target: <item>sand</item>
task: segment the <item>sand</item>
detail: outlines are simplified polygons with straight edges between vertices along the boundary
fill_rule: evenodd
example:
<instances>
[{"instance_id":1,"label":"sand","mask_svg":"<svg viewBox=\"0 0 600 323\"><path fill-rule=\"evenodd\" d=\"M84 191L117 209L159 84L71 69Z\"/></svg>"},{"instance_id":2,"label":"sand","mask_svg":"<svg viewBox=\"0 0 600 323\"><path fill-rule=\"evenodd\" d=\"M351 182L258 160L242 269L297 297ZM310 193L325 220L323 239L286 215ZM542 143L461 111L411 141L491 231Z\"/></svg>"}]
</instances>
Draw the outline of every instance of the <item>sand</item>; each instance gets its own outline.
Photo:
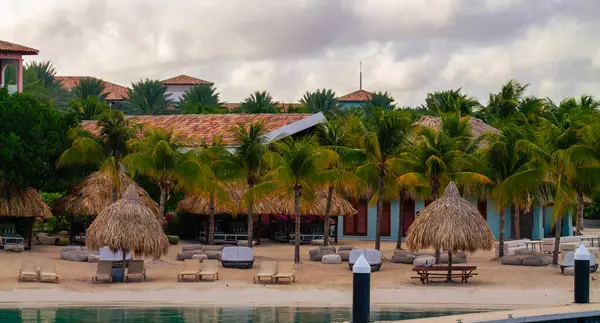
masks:
<instances>
[{"instance_id":1,"label":"sand","mask_svg":"<svg viewBox=\"0 0 600 323\"><path fill-rule=\"evenodd\" d=\"M221 268L219 282L177 282L176 276L183 263L174 260L182 245L171 246L168 255L159 260L146 260L148 280L144 282L116 283L91 283L91 278L96 269L96 264L65 261L59 258L60 247L35 245L32 251L17 253L0 251L0 301L3 305L36 306L43 304L115 304L142 303L148 307L154 304L167 305L193 305L246 306L250 305L315 306L350 306L352 296L352 275L346 262L340 265L329 265L308 261L308 252L311 246L301 246L302 263L296 266L297 284L252 284L252 277L257 271L261 260L293 261L293 245L281 244L272 242L255 247L255 264L253 269L247 270ZM510 309L562 305L573 301L573 277L560 275L560 269L551 266L540 267L502 266L494 258L493 251L469 254L469 264L477 265L479 274L466 284L422 284L417 280L412 279L411 265L390 263L387 259L391 258L396 243L383 242L381 251L385 257L381 271L372 274L372 305L377 306L446 308L455 307ZM17 278L21 263L26 260L55 262L61 278L61 284L25 282L19 283ZM591 302L600 302L600 282L592 280L591 285ZM358 247L373 247L373 242L361 241L341 241L339 245L352 245Z\"/></svg>"}]
</instances>

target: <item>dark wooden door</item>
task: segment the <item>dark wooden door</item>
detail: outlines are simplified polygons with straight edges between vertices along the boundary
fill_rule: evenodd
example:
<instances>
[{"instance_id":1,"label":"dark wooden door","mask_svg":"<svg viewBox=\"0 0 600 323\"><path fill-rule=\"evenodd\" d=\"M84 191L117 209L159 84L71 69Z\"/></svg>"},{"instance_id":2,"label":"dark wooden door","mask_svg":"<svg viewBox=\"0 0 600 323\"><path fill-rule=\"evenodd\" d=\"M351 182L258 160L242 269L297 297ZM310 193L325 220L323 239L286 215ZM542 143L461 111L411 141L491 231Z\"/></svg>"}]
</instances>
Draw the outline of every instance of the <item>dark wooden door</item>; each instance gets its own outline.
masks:
<instances>
[{"instance_id":1,"label":"dark wooden door","mask_svg":"<svg viewBox=\"0 0 600 323\"><path fill-rule=\"evenodd\" d=\"M403 236L406 236L406 233L408 229L413 222L415 218L415 201L413 200L405 200L403 206L403 218L402 222L403 226Z\"/></svg>"},{"instance_id":2,"label":"dark wooden door","mask_svg":"<svg viewBox=\"0 0 600 323\"><path fill-rule=\"evenodd\" d=\"M383 236L390 236L391 232L391 212L390 203L386 201L383 205L383 209L380 226L380 235Z\"/></svg>"},{"instance_id":3,"label":"dark wooden door","mask_svg":"<svg viewBox=\"0 0 600 323\"><path fill-rule=\"evenodd\" d=\"M487 220L487 200L479 200L477 204L477 208L481 214L483 218Z\"/></svg>"},{"instance_id":4,"label":"dark wooden door","mask_svg":"<svg viewBox=\"0 0 600 323\"><path fill-rule=\"evenodd\" d=\"M368 208L367 201L361 200L353 205L356 210L358 210L358 214L351 216L346 216L344 219L343 231L344 235L357 236L367 236Z\"/></svg>"}]
</instances>

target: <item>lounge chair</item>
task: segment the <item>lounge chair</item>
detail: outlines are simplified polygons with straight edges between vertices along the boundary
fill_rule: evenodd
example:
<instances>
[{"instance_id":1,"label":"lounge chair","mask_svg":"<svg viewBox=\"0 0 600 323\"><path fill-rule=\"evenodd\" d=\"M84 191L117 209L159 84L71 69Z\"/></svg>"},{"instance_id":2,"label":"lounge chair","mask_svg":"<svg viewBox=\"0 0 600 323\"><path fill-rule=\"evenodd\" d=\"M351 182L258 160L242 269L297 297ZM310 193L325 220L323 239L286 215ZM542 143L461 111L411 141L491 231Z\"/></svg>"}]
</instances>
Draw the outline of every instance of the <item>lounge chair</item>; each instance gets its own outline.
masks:
<instances>
[{"instance_id":1,"label":"lounge chair","mask_svg":"<svg viewBox=\"0 0 600 323\"><path fill-rule=\"evenodd\" d=\"M127 272L124 280L126 281L132 278L140 278L143 282L146 278L146 271L144 267L144 261L142 260L130 260L127 268Z\"/></svg>"},{"instance_id":2,"label":"lounge chair","mask_svg":"<svg viewBox=\"0 0 600 323\"><path fill-rule=\"evenodd\" d=\"M201 264L198 260L194 259L188 259L184 260L184 268L179 272L178 277L178 281L183 281L186 275L187 276L194 276L194 278L197 282L199 279L199 275L201 268Z\"/></svg>"},{"instance_id":3,"label":"lounge chair","mask_svg":"<svg viewBox=\"0 0 600 323\"><path fill-rule=\"evenodd\" d=\"M260 269L258 273L254 275L253 279L254 283L262 281L261 280L261 278L269 278L271 283L275 282L274 281L274 276L276 275L277 271L277 262L273 261L262 261L260 265Z\"/></svg>"},{"instance_id":4,"label":"lounge chair","mask_svg":"<svg viewBox=\"0 0 600 323\"><path fill-rule=\"evenodd\" d=\"M254 259L253 248L236 246L234 247L225 247L222 252L221 261L224 268L229 268L248 269L253 266Z\"/></svg>"},{"instance_id":5,"label":"lounge chair","mask_svg":"<svg viewBox=\"0 0 600 323\"><path fill-rule=\"evenodd\" d=\"M42 263L41 266L39 276L39 280L42 281L53 281L51 282L59 283L59 276L56 269L56 264L52 263Z\"/></svg>"},{"instance_id":6,"label":"lounge chair","mask_svg":"<svg viewBox=\"0 0 600 323\"><path fill-rule=\"evenodd\" d=\"M355 249L350 252L349 263L349 268L352 270L354 263L359 259L360 255L364 255L364 256L371 267L371 271L374 272L380 270L382 264L381 259L381 251L374 249Z\"/></svg>"},{"instance_id":7,"label":"lounge chair","mask_svg":"<svg viewBox=\"0 0 600 323\"><path fill-rule=\"evenodd\" d=\"M95 276L92 277L92 282L96 282L100 279L104 280L108 280L109 283L112 283L113 278L112 275L112 261L99 261L98 263L97 270Z\"/></svg>"},{"instance_id":8,"label":"lounge chair","mask_svg":"<svg viewBox=\"0 0 600 323\"><path fill-rule=\"evenodd\" d=\"M31 261L26 261L22 263L22 266L19 275L19 282L23 281L26 279L32 279L37 282L38 280L39 282L39 275L37 265L35 262Z\"/></svg>"},{"instance_id":9,"label":"lounge chair","mask_svg":"<svg viewBox=\"0 0 600 323\"><path fill-rule=\"evenodd\" d=\"M596 255L594 254L590 254L590 271L591 273L595 273L597 271L598 267L598 265L596 261Z\"/></svg>"},{"instance_id":10,"label":"lounge chair","mask_svg":"<svg viewBox=\"0 0 600 323\"><path fill-rule=\"evenodd\" d=\"M198 275L200 280L205 276L210 275L212 278L212 280L218 280L219 275L218 262L217 260L210 260L208 259L203 261L201 268L202 268Z\"/></svg>"},{"instance_id":11,"label":"lounge chair","mask_svg":"<svg viewBox=\"0 0 600 323\"><path fill-rule=\"evenodd\" d=\"M565 254L563 264L560 265L561 272L564 276L564 272L565 268L572 267L574 267L574 252L569 252Z\"/></svg>"},{"instance_id":12,"label":"lounge chair","mask_svg":"<svg viewBox=\"0 0 600 323\"><path fill-rule=\"evenodd\" d=\"M274 279L277 283L280 279L288 279L289 283L295 282L295 275L294 264L291 262L279 262L277 265L277 272L274 277Z\"/></svg>"}]
</instances>

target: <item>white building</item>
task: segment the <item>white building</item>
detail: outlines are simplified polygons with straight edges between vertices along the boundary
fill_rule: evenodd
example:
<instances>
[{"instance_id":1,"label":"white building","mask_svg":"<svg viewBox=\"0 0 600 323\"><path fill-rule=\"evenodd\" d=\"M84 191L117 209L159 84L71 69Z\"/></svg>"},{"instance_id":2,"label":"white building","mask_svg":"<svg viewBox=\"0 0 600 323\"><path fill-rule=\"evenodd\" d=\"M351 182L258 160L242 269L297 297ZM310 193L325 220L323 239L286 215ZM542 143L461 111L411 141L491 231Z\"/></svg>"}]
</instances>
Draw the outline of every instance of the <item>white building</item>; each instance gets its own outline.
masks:
<instances>
[{"instance_id":1,"label":"white building","mask_svg":"<svg viewBox=\"0 0 600 323\"><path fill-rule=\"evenodd\" d=\"M195 85L203 84L210 85L215 84L212 82L200 79L185 75L179 75L177 76L163 80L163 84L167 85L167 93L171 95L169 98L175 102L179 102L185 91L191 87Z\"/></svg>"}]
</instances>

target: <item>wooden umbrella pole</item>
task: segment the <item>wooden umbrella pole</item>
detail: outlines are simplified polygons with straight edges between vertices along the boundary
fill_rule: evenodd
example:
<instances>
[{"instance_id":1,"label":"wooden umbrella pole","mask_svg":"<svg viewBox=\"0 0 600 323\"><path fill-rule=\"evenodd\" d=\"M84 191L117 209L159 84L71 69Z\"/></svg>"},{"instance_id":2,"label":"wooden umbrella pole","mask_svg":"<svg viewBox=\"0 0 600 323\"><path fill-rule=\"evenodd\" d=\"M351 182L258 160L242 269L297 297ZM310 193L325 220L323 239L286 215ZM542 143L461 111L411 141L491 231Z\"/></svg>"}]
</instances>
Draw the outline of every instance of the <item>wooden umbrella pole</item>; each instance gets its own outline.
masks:
<instances>
[{"instance_id":1,"label":"wooden umbrella pole","mask_svg":"<svg viewBox=\"0 0 600 323\"><path fill-rule=\"evenodd\" d=\"M126 256L128 251L124 249L121 249L123 253L122 263L123 273L123 281L125 281L125 277L126 263Z\"/></svg>"},{"instance_id":2,"label":"wooden umbrella pole","mask_svg":"<svg viewBox=\"0 0 600 323\"><path fill-rule=\"evenodd\" d=\"M447 281L449 282L453 281L452 278L452 259L452 252L450 249L448 252L448 274Z\"/></svg>"}]
</instances>

